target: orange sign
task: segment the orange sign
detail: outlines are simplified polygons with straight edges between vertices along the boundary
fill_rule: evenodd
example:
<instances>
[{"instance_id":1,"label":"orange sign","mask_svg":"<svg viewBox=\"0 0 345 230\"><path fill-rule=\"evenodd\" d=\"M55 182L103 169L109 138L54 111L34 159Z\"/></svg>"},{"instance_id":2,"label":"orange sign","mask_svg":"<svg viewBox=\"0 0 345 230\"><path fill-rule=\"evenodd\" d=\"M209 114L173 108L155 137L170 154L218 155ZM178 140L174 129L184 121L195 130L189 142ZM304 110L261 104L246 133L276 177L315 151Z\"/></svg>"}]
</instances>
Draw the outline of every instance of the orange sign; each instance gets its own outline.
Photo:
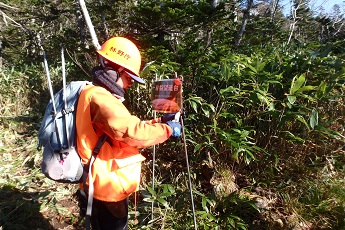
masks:
<instances>
[{"instance_id":1,"label":"orange sign","mask_svg":"<svg viewBox=\"0 0 345 230\"><path fill-rule=\"evenodd\" d=\"M180 111L182 107L182 80L178 78L174 78L176 79L167 79L156 81L153 82L152 87L152 103L153 109L159 112L168 113L176 113Z\"/></svg>"}]
</instances>

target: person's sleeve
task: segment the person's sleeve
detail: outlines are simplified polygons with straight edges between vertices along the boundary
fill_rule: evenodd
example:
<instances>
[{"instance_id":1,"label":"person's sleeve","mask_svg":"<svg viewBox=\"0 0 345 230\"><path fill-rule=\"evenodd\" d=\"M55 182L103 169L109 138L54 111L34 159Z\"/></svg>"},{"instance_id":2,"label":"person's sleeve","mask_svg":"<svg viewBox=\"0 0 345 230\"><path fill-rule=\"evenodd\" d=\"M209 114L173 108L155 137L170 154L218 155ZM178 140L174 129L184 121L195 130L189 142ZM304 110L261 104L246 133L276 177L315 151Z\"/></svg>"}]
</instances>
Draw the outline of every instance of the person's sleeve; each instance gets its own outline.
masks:
<instances>
[{"instance_id":1,"label":"person's sleeve","mask_svg":"<svg viewBox=\"0 0 345 230\"><path fill-rule=\"evenodd\" d=\"M150 124L160 123L161 122L161 118L155 118L157 119L153 119L151 120L145 121L145 123Z\"/></svg>"},{"instance_id":2,"label":"person's sleeve","mask_svg":"<svg viewBox=\"0 0 345 230\"><path fill-rule=\"evenodd\" d=\"M99 128L109 136L114 139L125 143L134 147L142 148L161 143L167 140L172 135L172 129L167 125L162 123L158 123L154 120L147 122L141 121L138 117L131 115L125 106L120 101L105 90L99 90L94 93L91 99L91 113L93 124Z\"/></svg>"}]
</instances>

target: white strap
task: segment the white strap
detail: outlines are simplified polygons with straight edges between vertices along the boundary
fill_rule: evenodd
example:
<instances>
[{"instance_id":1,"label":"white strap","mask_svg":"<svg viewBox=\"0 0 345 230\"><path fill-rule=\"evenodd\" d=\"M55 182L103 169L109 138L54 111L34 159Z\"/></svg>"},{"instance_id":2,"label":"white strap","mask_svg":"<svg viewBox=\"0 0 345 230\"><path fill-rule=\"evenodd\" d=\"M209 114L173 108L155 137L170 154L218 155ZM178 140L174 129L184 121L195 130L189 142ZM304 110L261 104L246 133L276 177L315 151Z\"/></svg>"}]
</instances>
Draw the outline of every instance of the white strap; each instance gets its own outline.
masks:
<instances>
[{"instance_id":1,"label":"white strap","mask_svg":"<svg viewBox=\"0 0 345 230\"><path fill-rule=\"evenodd\" d=\"M90 230L90 226L91 224L90 220L92 212L93 198L94 190L92 172L92 167L94 160L95 162L95 157L92 155L90 160L88 174L88 180L89 184L87 204L86 217L86 230Z\"/></svg>"}]
</instances>

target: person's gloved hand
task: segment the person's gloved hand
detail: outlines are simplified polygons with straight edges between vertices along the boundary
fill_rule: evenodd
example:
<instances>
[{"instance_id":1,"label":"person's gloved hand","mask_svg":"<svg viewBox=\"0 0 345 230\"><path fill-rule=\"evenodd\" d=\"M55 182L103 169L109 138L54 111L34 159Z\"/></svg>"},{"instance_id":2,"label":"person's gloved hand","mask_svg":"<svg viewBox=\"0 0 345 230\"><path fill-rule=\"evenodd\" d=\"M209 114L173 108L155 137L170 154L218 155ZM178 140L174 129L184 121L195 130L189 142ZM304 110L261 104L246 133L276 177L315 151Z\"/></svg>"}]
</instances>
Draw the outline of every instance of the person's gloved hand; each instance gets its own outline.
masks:
<instances>
[{"instance_id":1,"label":"person's gloved hand","mask_svg":"<svg viewBox=\"0 0 345 230\"><path fill-rule=\"evenodd\" d=\"M165 123L171 127L173 131L171 137L177 138L181 136L181 133L182 127L180 123L176 121L169 121Z\"/></svg>"},{"instance_id":2,"label":"person's gloved hand","mask_svg":"<svg viewBox=\"0 0 345 230\"><path fill-rule=\"evenodd\" d=\"M166 122L171 121L175 119L175 114L177 113L168 113L164 115L161 117L161 122L164 123L168 123Z\"/></svg>"}]
</instances>

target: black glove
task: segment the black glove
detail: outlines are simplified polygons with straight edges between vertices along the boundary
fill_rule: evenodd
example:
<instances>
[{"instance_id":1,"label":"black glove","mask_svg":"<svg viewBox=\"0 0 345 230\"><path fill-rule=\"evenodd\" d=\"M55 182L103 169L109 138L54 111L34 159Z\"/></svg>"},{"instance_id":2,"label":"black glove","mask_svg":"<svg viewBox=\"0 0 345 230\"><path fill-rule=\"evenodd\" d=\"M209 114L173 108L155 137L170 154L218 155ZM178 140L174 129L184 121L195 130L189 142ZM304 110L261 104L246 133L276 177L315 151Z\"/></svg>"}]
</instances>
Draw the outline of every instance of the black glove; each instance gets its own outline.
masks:
<instances>
[{"instance_id":1,"label":"black glove","mask_svg":"<svg viewBox=\"0 0 345 230\"><path fill-rule=\"evenodd\" d=\"M161 117L161 122L164 123L168 123L166 122L171 121L175 119L175 114L177 113L168 113L164 115Z\"/></svg>"},{"instance_id":2,"label":"black glove","mask_svg":"<svg viewBox=\"0 0 345 230\"><path fill-rule=\"evenodd\" d=\"M171 137L177 138L181 136L181 133L182 127L180 123L175 121L169 121L165 123L171 127L173 131Z\"/></svg>"}]
</instances>

